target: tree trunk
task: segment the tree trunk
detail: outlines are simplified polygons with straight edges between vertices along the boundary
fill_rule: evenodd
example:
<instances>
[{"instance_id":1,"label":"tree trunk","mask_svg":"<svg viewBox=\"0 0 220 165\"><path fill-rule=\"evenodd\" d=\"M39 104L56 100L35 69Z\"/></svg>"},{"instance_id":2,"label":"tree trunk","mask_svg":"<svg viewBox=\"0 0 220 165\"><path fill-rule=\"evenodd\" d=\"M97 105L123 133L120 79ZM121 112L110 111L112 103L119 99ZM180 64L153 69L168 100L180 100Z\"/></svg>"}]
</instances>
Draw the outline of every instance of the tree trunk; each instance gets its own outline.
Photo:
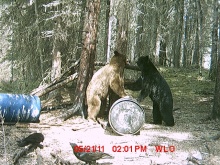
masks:
<instances>
[{"instance_id":1,"label":"tree trunk","mask_svg":"<svg viewBox=\"0 0 220 165\"><path fill-rule=\"evenodd\" d=\"M216 80L215 89L214 100L212 112L212 117L213 119L220 118L220 50L218 50L218 57L216 69L217 70L216 75ZM218 48L220 48L220 38L218 38ZM219 37L220 35L220 26L218 27L219 29L218 28L219 33ZM217 0L216 1L216 3L218 3Z\"/></svg>"},{"instance_id":2,"label":"tree trunk","mask_svg":"<svg viewBox=\"0 0 220 165\"><path fill-rule=\"evenodd\" d=\"M214 0L213 7L213 18L212 35L212 40L211 57L211 61L209 73L209 77L211 80L215 80L216 76L216 72L217 68L216 70L217 56L217 50L218 34L218 0Z\"/></svg>"},{"instance_id":3,"label":"tree trunk","mask_svg":"<svg viewBox=\"0 0 220 165\"><path fill-rule=\"evenodd\" d=\"M63 116L65 121L66 120L73 116L75 112L79 111L83 118L85 118L85 114L84 111L85 107L86 89L91 78L93 74L96 49L97 34L98 28L98 18L100 10L100 0L87 0L87 6L88 12L86 18L84 27L84 31L86 32L84 39L82 52L81 54L81 58L79 72L76 88L75 93L75 100L72 108L66 112Z\"/></svg>"},{"instance_id":4,"label":"tree trunk","mask_svg":"<svg viewBox=\"0 0 220 165\"><path fill-rule=\"evenodd\" d=\"M116 34L117 28L117 23L118 19L116 17L117 6L120 6L116 3L118 3L118 1L113 1L111 0L109 5L110 9L109 14L108 26L107 43L107 62L111 61L110 60L110 57L113 52L116 48L116 40L117 32ZM107 20L107 17L106 18Z\"/></svg>"},{"instance_id":5,"label":"tree trunk","mask_svg":"<svg viewBox=\"0 0 220 165\"><path fill-rule=\"evenodd\" d=\"M179 68L180 66L181 49L182 35L183 20L184 10L184 2L183 0L181 1L177 1L176 8L177 13L176 13L177 15L176 20L177 26L176 31L177 33L175 34L176 36L175 46L174 49L175 49L174 58L174 67L175 67Z\"/></svg>"},{"instance_id":6,"label":"tree trunk","mask_svg":"<svg viewBox=\"0 0 220 165\"><path fill-rule=\"evenodd\" d=\"M44 77L43 73L44 74L43 64L44 66L43 57L42 51L40 47L41 33L39 23L39 16L37 6L37 0L35 0L34 5L35 3L35 12L36 18L37 34L37 39L36 52L39 53L40 61L40 73L42 78Z\"/></svg>"},{"instance_id":7,"label":"tree trunk","mask_svg":"<svg viewBox=\"0 0 220 165\"><path fill-rule=\"evenodd\" d=\"M194 2L194 0L185 0L188 1L188 11L187 9L188 17L188 23L189 21L188 28L188 35L186 45L187 49L186 66L191 66L192 64L193 56L193 52L195 45L195 41L193 39L195 35L196 28L197 26L196 15L195 13L196 9L193 4Z\"/></svg>"},{"instance_id":8,"label":"tree trunk","mask_svg":"<svg viewBox=\"0 0 220 165\"><path fill-rule=\"evenodd\" d=\"M202 45L203 31L203 14L200 0L196 0L197 11L198 15L198 41L199 41L198 43L199 47L198 45L199 51L198 49L199 57L198 55L199 61L199 75L202 75L202 69L201 71L202 67L203 53L202 49L203 43Z\"/></svg>"},{"instance_id":9,"label":"tree trunk","mask_svg":"<svg viewBox=\"0 0 220 165\"><path fill-rule=\"evenodd\" d=\"M61 74L61 55L60 51L59 51L55 48L54 47L52 54L53 58L52 56L52 63L51 76L51 80L52 82L56 80L58 78L60 78Z\"/></svg>"},{"instance_id":10,"label":"tree trunk","mask_svg":"<svg viewBox=\"0 0 220 165\"><path fill-rule=\"evenodd\" d=\"M51 82L53 82L60 78L61 76L61 67L62 69L61 62L61 51L60 53L61 46L60 46L61 44L59 40L59 32L61 28L61 17L59 17L56 19L55 26L54 35L53 39L53 43L52 58L51 57L52 61L51 76ZM60 89L56 89L56 90L50 92L47 99L56 98L59 104L63 100Z\"/></svg>"},{"instance_id":11,"label":"tree trunk","mask_svg":"<svg viewBox=\"0 0 220 165\"><path fill-rule=\"evenodd\" d=\"M213 119L220 118L220 50L218 53L218 58L217 69L216 80L215 89L214 100L212 112L212 117ZM219 47L220 45L220 39L219 41Z\"/></svg>"},{"instance_id":12,"label":"tree trunk","mask_svg":"<svg viewBox=\"0 0 220 165\"><path fill-rule=\"evenodd\" d=\"M199 34L198 30L199 31L197 26L196 31L196 35L194 45L195 43L194 48L193 57L192 61L192 65L198 68L199 66L199 36L198 32ZM198 27L198 24L197 25Z\"/></svg>"},{"instance_id":13,"label":"tree trunk","mask_svg":"<svg viewBox=\"0 0 220 165\"><path fill-rule=\"evenodd\" d=\"M189 29L188 25L189 19L188 11L187 10L189 9L186 9L184 15L185 19L183 19L184 23L184 29L183 44L183 56L182 63L183 67L186 67L188 64L188 55L189 57L188 53L188 50L187 45L189 39L188 35L189 37Z\"/></svg>"},{"instance_id":14,"label":"tree trunk","mask_svg":"<svg viewBox=\"0 0 220 165\"><path fill-rule=\"evenodd\" d=\"M168 40L168 26L167 19L168 15L169 3L166 1L159 1L158 0L157 5L161 7L159 7L161 11L156 13L155 14L155 21L156 25L154 25L154 33L157 33L157 37L156 34L155 34L152 40L156 37L156 43L153 43L155 46L156 44L155 55L153 58L155 64L159 62L163 63L166 58L168 58L166 53ZM160 13L163 13L161 16ZM167 57L164 57L165 56Z\"/></svg>"},{"instance_id":15,"label":"tree trunk","mask_svg":"<svg viewBox=\"0 0 220 165\"><path fill-rule=\"evenodd\" d=\"M166 42L163 40L161 40L160 43L159 58L159 64L163 66L166 66L166 58L167 60L166 53Z\"/></svg>"},{"instance_id":16,"label":"tree trunk","mask_svg":"<svg viewBox=\"0 0 220 165\"><path fill-rule=\"evenodd\" d=\"M156 63L158 63L159 59L158 57L159 57L160 42L161 38L160 35L160 31L158 34L159 20L158 11L157 13L154 9L152 13L151 12L152 23L151 28L152 26L151 31L152 36L151 41L151 52L150 56L151 56L155 58L154 61ZM146 53L143 54L149 54L144 48L143 46L142 49L144 49ZM165 34L164 38L165 36L164 40L166 41L167 37Z\"/></svg>"},{"instance_id":17,"label":"tree trunk","mask_svg":"<svg viewBox=\"0 0 220 165\"><path fill-rule=\"evenodd\" d=\"M137 26L135 43L134 48L135 46L134 51L135 49L134 55L131 59L132 63L134 60L138 60L135 58L138 57L142 55L144 55L144 46L145 44L143 38L144 38L143 33L144 13L143 15L144 11L144 5L142 0L138 0L141 2L137 2L140 4L137 4L136 10L139 9L140 11L138 12L137 19Z\"/></svg>"},{"instance_id":18,"label":"tree trunk","mask_svg":"<svg viewBox=\"0 0 220 165\"><path fill-rule=\"evenodd\" d=\"M110 16L109 18L110 14L110 0L106 0L106 22L105 37L105 43L104 52L106 55L106 62L108 60L107 55L108 57L108 47L109 49L109 55L110 53L110 43L108 43L109 39L110 36L108 34L110 29L109 28L109 23L110 21L109 20Z\"/></svg>"},{"instance_id":19,"label":"tree trunk","mask_svg":"<svg viewBox=\"0 0 220 165\"><path fill-rule=\"evenodd\" d=\"M128 9L127 4L122 1L121 2L120 4L119 2L118 11L118 21L117 38L117 45L116 47L119 52L123 52L126 56L127 51L128 39L128 13L129 7Z\"/></svg>"},{"instance_id":20,"label":"tree trunk","mask_svg":"<svg viewBox=\"0 0 220 165\"><path fill-rule=\"evenodd\" d=\"M78 46L76 54L76 59L79 59L81 54L82 48L82 40L83 30L82 30L84 25L85 17L86 0L83 0L81 5L81 9L80 22L79 30L78 35Z\"/></svg>"}]
</instances>

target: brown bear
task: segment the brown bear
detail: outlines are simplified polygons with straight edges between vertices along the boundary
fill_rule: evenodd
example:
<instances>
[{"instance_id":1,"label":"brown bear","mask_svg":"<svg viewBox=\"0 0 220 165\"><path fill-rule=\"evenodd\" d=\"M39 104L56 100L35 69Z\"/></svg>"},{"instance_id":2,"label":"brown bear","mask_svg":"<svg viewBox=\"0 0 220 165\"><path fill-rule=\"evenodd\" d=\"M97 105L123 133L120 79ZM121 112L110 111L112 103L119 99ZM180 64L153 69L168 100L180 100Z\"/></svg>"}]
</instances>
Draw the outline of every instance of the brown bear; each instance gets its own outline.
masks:
<instances>
[{"instance_id":1,"label":"brown bear","mask_svg":"<svg viewBox=\"0 0 220 165\"><path fill-rule=\"evenodd\" d=\"M93 76L91 80L88 85L86 92L88 109L88 119L93 119L91 120L96 121L97 116L100 110L102 100L105 100L108 94L110 89L114 92L120 97L124 97L127 96L124 89L124 83L123 76L124 70L126 63L126 56L121 54L116 51L114 51L114 55L111 59L109 64L106 65L97 71Z\"/></svg>"}]
</instances>

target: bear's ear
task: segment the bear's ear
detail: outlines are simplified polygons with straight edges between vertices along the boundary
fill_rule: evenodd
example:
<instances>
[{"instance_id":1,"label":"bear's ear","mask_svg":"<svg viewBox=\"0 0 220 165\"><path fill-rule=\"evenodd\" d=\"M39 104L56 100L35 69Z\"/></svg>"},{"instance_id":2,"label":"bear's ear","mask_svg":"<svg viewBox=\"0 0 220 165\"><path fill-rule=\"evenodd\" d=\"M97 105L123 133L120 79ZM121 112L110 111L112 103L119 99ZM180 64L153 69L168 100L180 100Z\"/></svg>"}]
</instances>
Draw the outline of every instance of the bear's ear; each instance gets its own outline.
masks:
<instances>
[{"instance_id":1,"label":"bear's ear","mask_svg":"<svg viewBox=\"0 0 220 165\"><path fill-rule=\"evenodd\" d=\"M115 49L114 54L117 56L121 54L116 50Z\"/></svg>"}]
</instances>

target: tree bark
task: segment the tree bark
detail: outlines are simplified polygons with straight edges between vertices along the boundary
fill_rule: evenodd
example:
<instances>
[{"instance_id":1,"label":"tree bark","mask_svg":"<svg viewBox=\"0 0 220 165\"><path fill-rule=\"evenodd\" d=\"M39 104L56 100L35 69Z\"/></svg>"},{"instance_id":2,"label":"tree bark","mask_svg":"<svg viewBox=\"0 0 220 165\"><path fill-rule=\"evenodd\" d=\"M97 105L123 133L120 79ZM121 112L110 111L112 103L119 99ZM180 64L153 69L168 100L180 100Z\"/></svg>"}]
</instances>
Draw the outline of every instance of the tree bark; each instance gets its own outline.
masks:
<instances>
[{"instance_id":1,"label":"tree bark","mask_svg":"<svg viewBox=\"0 0 220 165\"><path fill-rule=\"evenodd\" d=\"M37 6L38 8L37 4L37 0L35 0L34 4L35 6L36 23L37 29L37 39L36 52L39 53L40 61L40 72L42 79L44 76L44 67L43 56L42 51L40 45L41 36L40 32L41 33L40 29L39 20L39 16Z\"/></svg>"},{"instance_id":2,"label":"tree bark","mask_svg":"<svg viewBox=\"0 0 220 165\"><path fill-rule=\"evenodd\" d=\"M199 33L198 35L199 31L198 33L199 30L197 26L196 29L196 33L195 40L194 44L195 44L194 46L193 57L192 61L192 65L198 68L199 66ZM198 27L198 22L197 25Z\"/></svg>"},{"instance_id":3,"label":"tree bark","mask_svg":"<svg viewBox=\"0 0 220 165\"><path fill-rule=\"evenodd\" d=\"M59 37L59 32L61 29L61 17L57 17L55 23L55 28L54 33L53 40L52 59L51 57L52 61L51 76L51 82L53 82L61 77L61 67L62 69L61 63L62 63L61 59L61 55L60 48L61 50L61 45ZM60 89L58 89L50 92L48 96L48 99L54 98L56 97L58 102L60 103L63 99L61 95L61 93Z\"/></svg>"},{"instance_id":4,"label":"tree bark","mask_svg":"<svg viewBox=\"0 0 220 165\"><path fill-rule=\"evenodd\" d=\"M109 20L110 16L109 18L110 14L110 2L111 4L110 0L106 0L106 23L105 28L106 26L105 31L105 41L104 52L107 56L106 56L106 61L109 59L107 58L108 56L108 45L110 46L108 42L109 38L107 38L111 36L108 35L110 28L109 30L109 25L110 21L109 23L110 18ZM109 51L109 55L110 53ZM110 51L110 48L109 50Z\"/></svg>"},{"instance_id":5,"label":"tree bark","mask_svg":"<svg viewBox=\"0 0 220 165\"><path fill-rule=\"evenodd\" d=\"M215 89L214 100L212 112L211 116L213 119L220 118L220 107L219 109L220 105L220 51L218 51L218 57L216 69L217 70L216 75L216 80ZM218 39L218 48L220 48L220 37ZM220 25L218 28L219 34L218 32L219 36L220 36ZM215 1L218 3L217 0ZM218 5L220 4L216 4Z\"/></svg>"},{"instance_id":6,"label":"tree bark","mask_svg":"<svg viewBox=\"0 0 220 165\"><path fill-rule=\"evenodd\" d=\"M218 58L217 69L216 80L215 89L214 100L212 112L212 117L213 119L220 118L220 50L218 53ZM220 45L220 39L219 41L219 47Z\"/></svg>"},{"instance_id":7,"label":"tree bark","mask_svg":"<svg viewBox=\"0 0 220 165\"><path fill-rule=\"evenodd\" d=\"M216 76L216 74L217 68L216 70L217 64L216 66L217 62L217 51L218 35L218 0L214 0L213 5L213 18L212 35L212 40L211 57L211 61L209 73L209 77L211 80L215 80Z\"/></svg>"},{"instance_id":8,"label":"tree bark","mask_svg":"<svg viewBox=\"0 0 220 165\"><path fill-rule=\"evenodd\" d=\"M155 13L155 23L159 25L154 25L154 28L156 28L154 32L158 33L157 34L156 43L152 43L156 45L155 54L155 55L153 58L153 59L156 65L157 64L160 62L163 63L162 61L169 57L167 55L166 53L168 40L167 30L168 32L168 25L167 21L169 5L169 2L165 1L158 1L158 6L161 6L158 8L162 11ZM163 13L161 16L160 13ZM157 22L157 18L158 16L158 20Z\"/></svg>"},{"instance_id":9,"label":"tree bark","mask_svg":"<svg viewBox=\"0 0 220 165\"><path fill-rule=\"evenodd\" d=\"M182 31L183 23L184 7L184 2L183 0L181 1L177 1L176 8L176 21L177 25L176 32L176 40L174 40L175 47L174 48L174 67L175 67L179 68L180 66L181 49L182 37Z\"/></svg>"},{"instance_id":10,"label":"tree bark","mask_svg":"<svg viewBox=\"0 0 220 165\"><path fill-rule=\"evenodd\" d=\"M117 45L116 47L119 52L123 52L126 56L127 51L128 39L128 14L129 10L126 3L123 1L122 0L119 4L118 9L118 21L117 38Z\"/></svg>"},{"instance_id":11,"label":"tree bark","mask_svg":"<svg viewBox=\"0 0 220 165\"><path fill-rule=\"evenodd\" d=\"M137 14L137 26L135 43L134 48L135 46L135 51L134 55L131 59L132 62L138 57L142 55L144 55L144 49L145 51L144 47L145 43L144 42L143 32L144 20L144 2L143 4L142 0L139 0L137 5L136 10L140 10Z\"/></svg>"},{"instance_id":12,"label":"tree bark","mask_svg":"<svg viewBox=\"0 0 220 165\"><path fill-rule=\"evenodd\" d=\"M198 49L199 47L198 51L199 69L199 75L202 75L202 69L201 71L202 67L203 53L202 49L203 43L202 45L203 29L203 13L200 0L196 0L197 11L198 17L198 42L199 40L198 45Z\"/></svg>"},{"instance_id":13,"label":"tree bark","mask_svg":"<svg viewBox=\"0 0 220 165\"><path fill-rule=\"evenodd\" d=\"M82 30L84 25L85 19L85 12L86 4L86 0L83 0L81 5L81 9L80 22L79 30L78 35L78 46L76 54L76 59L79 59L81 54L82 48L81 50L82 44L82 36L83 32Z\"/></svg>"},{"instance_id":14,"label":"tree bark","mask_svg":"<svg viewBox=\"0 0 220 165\"><path fill-rule=\"evenodd\" d=\"M166 53L166 42L163 40L161 40L160 43L159 58L159 64L163 66L166 66L166 58L167 60Z\"/></svg>"},{"instance_id":15,"label":"tree bark","mask_svg":"<svg viewBox=\"0 0 220 165\"><path fill-rule=\"evenodd\" d=\"M52 57L53 55L52 59L52 63L51 76L51 80L52 82L59 78L60 78L61 74L61 55L60 51L58 51L55 47L52 53Z\"/></svg>"},{"instance_id":16,"label":"tree bark","mask_svg":"<svg viewBox=\"0 0 220 165\"><path fill-rule=\"evenodd\" d=\"M81 55L81 59L80 63L79 74L76 87L75 94L75 100L72 108L67 111L63 116L64 120L66 120L70 118L74 115L75 112L79 111L83 118L85 118L85 114L84 111L85 107L86 89L89 82L93 74L94 66L94 62L96 50L97 33L98 29L98 18L100 10L100 0L87 0L87 7L88 11L85 22L84 29L86 33L84 38L83 47Z\"/></svg>"},{"instance_id":17,"label":"tree bark","mask_svg":"<svg viewBox=\"0 0 220 165\"><path fill-rule=\"evenodd\" d=\"M183 19L184 23L184 29L183 44L183 56L182 63L183 67L186 67L188 64L188 58L189 54L188 53L188 49L187 44L189 39L188 35L189 37L189 29L188 25L189 21L189 15L188 10L187 8L184 14L185 19Z\"/></svg>"}]
</instances>

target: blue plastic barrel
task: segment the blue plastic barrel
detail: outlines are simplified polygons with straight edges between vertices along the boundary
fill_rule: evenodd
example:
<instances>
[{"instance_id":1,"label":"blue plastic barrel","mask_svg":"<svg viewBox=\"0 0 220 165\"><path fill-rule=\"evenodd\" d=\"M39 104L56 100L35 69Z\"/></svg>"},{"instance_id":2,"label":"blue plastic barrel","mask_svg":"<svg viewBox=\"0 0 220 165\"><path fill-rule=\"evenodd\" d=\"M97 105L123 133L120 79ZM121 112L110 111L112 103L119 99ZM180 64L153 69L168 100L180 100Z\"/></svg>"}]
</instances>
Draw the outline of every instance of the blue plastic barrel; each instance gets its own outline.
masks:
<instances>
[{"instance_id":1,"label":"blue plastic barrel","mask_svg":"<svg viewBox=\"0 0 220 165\"><path fill-rule=\"evenodd\" d=\"M0 112L5 122L31 122L36 123L34 122L39 122L40 113L41 109L41 104L40 100L38 96L31 95L17 94L8 94L0 93Z\"/></svg>"}]
</instances>

